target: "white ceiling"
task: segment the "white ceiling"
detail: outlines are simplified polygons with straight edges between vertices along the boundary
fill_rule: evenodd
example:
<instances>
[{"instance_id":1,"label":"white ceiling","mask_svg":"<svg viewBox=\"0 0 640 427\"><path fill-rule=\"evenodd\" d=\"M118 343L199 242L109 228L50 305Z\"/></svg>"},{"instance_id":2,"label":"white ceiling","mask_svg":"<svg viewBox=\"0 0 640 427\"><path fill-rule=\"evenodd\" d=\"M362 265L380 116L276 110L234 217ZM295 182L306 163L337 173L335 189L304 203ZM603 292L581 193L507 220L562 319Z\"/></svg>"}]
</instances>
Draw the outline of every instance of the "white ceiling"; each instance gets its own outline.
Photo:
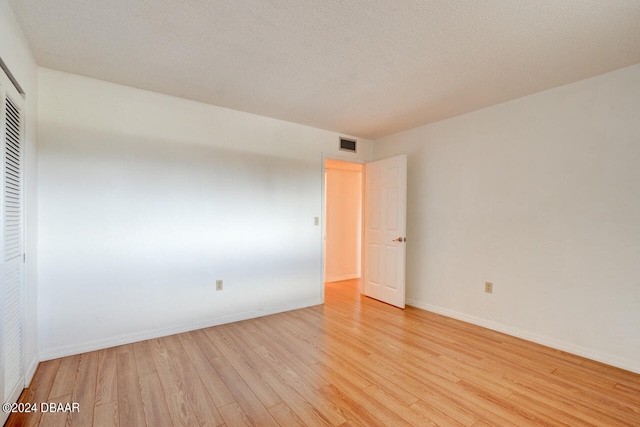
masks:
<instances>
[{"instance_id":1,"label":"white ceiling","mask_svg":"<svg viewBox=\"0 0 640 427\"><path fill-rule=\"evenodd\" d=\"M28 39L36 60L41 66L348 134L372 139L631 65L640 62L640 0L625 0L229 0L8 0Z\"/></svg>"}]
</instances>

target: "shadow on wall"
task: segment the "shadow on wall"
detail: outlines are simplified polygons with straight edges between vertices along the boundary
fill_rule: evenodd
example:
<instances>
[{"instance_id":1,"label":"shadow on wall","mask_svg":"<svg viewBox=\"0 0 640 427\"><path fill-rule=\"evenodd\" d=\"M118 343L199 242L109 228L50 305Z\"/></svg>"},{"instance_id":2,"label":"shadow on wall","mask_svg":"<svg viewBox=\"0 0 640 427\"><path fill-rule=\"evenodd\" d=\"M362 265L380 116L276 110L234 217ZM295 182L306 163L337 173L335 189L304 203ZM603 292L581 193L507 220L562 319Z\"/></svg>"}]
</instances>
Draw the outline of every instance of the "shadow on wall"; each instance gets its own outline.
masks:
<instances>
[{"instance_id":1,"label":"shadow on wall","mask_svg":"<svg viewBox=\"0 0 640 427\"><path fill-rule=\"evenodd\" d=\"M49 130L50 138L39 145L39 237L40 317L44 346L57 346L129 333L148 328L155 329L271 307L312 301L320 298L320 230L312 221L321 208L320 161L281 158L190 144L147 140L61 129ZM215 292L215 279L224 279L223 292Z\"/></svg>"}]
</instances>

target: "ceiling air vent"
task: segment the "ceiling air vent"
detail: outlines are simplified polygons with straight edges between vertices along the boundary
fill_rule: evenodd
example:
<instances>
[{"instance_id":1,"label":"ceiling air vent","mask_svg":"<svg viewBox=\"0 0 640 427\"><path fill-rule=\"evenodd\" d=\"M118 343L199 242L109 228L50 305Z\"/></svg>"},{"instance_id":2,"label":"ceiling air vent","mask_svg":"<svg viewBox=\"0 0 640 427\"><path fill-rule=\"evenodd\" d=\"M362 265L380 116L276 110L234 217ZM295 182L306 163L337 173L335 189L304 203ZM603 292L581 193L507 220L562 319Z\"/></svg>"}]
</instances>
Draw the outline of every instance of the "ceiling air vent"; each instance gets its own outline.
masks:
<instances>
[{"instance_id":1,"label":"ceiling air vent","mask_svg":"<svg viewBox=\"0 0 640 427\"><path fill-rule=\"evenodd\" d=\"M357 141L355 140L340 137L340 150L352 152L357 152L356 145Z\"/></svg>"}]
</instances>

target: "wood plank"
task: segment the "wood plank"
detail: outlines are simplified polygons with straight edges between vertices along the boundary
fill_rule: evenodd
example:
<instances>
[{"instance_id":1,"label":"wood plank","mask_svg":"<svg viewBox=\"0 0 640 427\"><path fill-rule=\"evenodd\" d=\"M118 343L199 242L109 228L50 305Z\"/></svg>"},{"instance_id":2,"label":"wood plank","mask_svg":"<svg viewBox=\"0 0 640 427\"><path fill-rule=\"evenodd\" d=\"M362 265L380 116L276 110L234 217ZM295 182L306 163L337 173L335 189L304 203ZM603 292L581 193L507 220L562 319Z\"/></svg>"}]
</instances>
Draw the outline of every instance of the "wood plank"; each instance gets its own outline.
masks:
<instances>
[{"instance_id":1,"label":"wood plank","mask_svg":"<svg viewBox=\"0 0 640 427\"><path fill-rule=\"evenodd\" d=\"M185 387L176 371L176 364L171 359L169 350L166 346L166 342L162 339L152 339L150 343L152 355L157 370L171 418L173 421L174 425L197 425L196 419L190 404L185 396Z\"/></svg>"},{"instance_id":2,"label":"wood plank","mask_svg":"<svg viewBox=\"0 0 640 427\"><path fill-rule=\"evenodd\" d=\"M315 369L322 370L327 377L330 377L330 381L341 394L349 397L353 404L360 407L369 414L375 420L377 425L410 426L413 424L406 421L371 397L366 394L360 389L356 387L338 373L330 368L319 364L315 364L311 366Z\"/></svg>"},{"instance_id":3,"label":"wood plank","mask_svg":"<svg viewBox=\"0 0 640 427\"><path fill-rule=\"evenodd\" d=\"M307 426L294 412L288 405L284 403L284 402L268 409L276 420L281 426Z\"/></svg>"},{"instance_id":4,"label":"wood plank","mask_svg":"<svg viewBox=\"0 0 640 427\"><path fill-rule=\"evenodd\" d=\"M292 369L283 364L279 363L275 369L262 372L262 375L269 384L294 411L296 410L288 399L291 392L295 392L294 399L299 395L304 401L307 404L314 408L314 413L321 413L323 419L325 419L332 425L340 425L346 421L339 408L326 399L318 390L309 384ZM285 392L286 396L281 392Z\"/></svg>"},{"instance_id":5,"label":"wood plank","mask_svg":"<svg viewBox=\"0 0 640 427\"><path fill-rule=\"evenodd\" d=\"M80 359L80 355L76 355L61 359L59 367L51 390L49 396L49 400L64 396L71 395L75 383L75 379Z\"/></svg>"},{"instance_id":6,"label":"wood plank","mask_svg":"<svg viewBox=\"0 0 640 427\"><path fill-rule=\"evenodd\" d=\"M141 399L147 425L160 427L165 426L169 427L173 425L160 380L157 373L149 373L139 378L140 383Z\"/></svg>"},{"instance_id":7,"label":"wood plank","mask_svg":"<svg viewBox=\"0 0 640 427\"><path fill-rule=\"evenodd\" d=\"M192 408L184 392L182 391L178 391L167 396L168 405L173 423L176 426L190 427L199 425Z\"/></svg>"},{"instance_id":8,"label":"wood plank","mask_svg":"<svg viewBox=\"0 0 640 427\"><path fill-rule=\"evenodd\" d=\"M224 358L218 357L210 360L217 372L219 372L223 380L248 420L254 425L270 425L275 426L278 424L262 402L242 378ZM231 425L227 420L227 424Z\"/></svg>"},{"instance_id":9,"label":"wood plank","mask_svg":"<svg viewBox=\"0 0 640 427\"><path fill-rule=\"evenodd\" d=\"M76 379L73 389L71 399L71 403L79 405L79 411L74 410L68 414L68 424L74 426L87 426L92 424L94 416L95 396L98 370L98 352L83 353L80 357Z\"/></svg>"},{"instance_id":10,"label":"wood plank","mask_svg":"<svg viewBox=\"0 0 640 427\"><path fill-rule=\"evenodd\" d=\"M132 425L145 425L145 417L142 400L140 392L139 383L134 354L130 347L118 347L117 358L117 369L118 405L119 424L123 426Z\"/></svg>"},{"instance_id":11,"label":"wood plank","mask_svg":"<svg viewBox=\"0 0 640 427\"><path fill-rule=\"evenodd\" d=\"M168 348L170 358L175 367L172 371L183 386L185 395L190 404L198 424L202 426L216 426L224 424L224 420L217 409L215 404L194 368L182 346L178 337L174 335L164 338Z\"/></svg>"},{"instance_id":12,"label":"wood plank","mask_svg":"<svg viewBox=\"0 0 640 427\"><path fill-rule=\"evenodd\" d=\"M119 427L119 417L117 407L117 402L108 402L95 407L94 414L93 426L98 427Z\"/></svg>"},{"instance_id":13,"label":"wood plank","mask_svg":"<svg viewBox=\"0 0 640 427\"><path fill-rule=\"evenodd\" d=\"M133 351L135 355L136 364L137 372L140 378L141 378L147 375L152 375L157 374L157 370L154 362L149 341L141 341L133 344Z\"/></svg>"},{"instance_id":14,"label":"wood plank","mask_svg":"<svg viewBox=\"0 0 640 427\"><path fill-rule=\"evenodd\" d=\"M300 419L305 425L330 426L336 426L341 424L346 420L342 419L337 423L333 423L323 414L309 403L309 401L301 396L278 375L269 371L261 373L263 377L271 387L274 390L279 394L282 399Z\"/></svg>"},{"instance_id":15,"label":"wood plank","mask_svg":"<svg viewBox=\"0 0 640 427\"><path fill-rule=\"evenodd\" d=\"M229 404L235 401L224 382L201 349L193 335L190 333L180 335L181 342L190 361L210 395L214 403L218 408Z\"/></svg>"},{"instance_id":16,"label":"wood plank","mask_svg":"<svg viewBox=\"0 0 640 427\"><path fill-rule=\"evenodd\" d=\"M477 422L479 418L477 415L470 411L462 405L453 402L436 392L423 396L422 399L411 405L411 408L431 419L435 422L441 425L457 425L470 426Z\"/></svg>"},{"instance_id":17,"label":"wood plank","mask_svg":"<svg viewBox=\"0 0 640 427\"><path fill-rule=\"evenodd\" d=\"M96 406L106 405L118 402L117 377L117 349L114 347L100 351L98 354L98 373L96 387L96 394L95 398L96 402Z\"/></svg>"},{"instance_id":18,"label":"wood plank","mask_svg":"<svg viewBox=\"0 0 640 427\"><path fill-rule=\"evenodd\" d=\"M427 413L414 410L415 403L409 406L396 400L384 391L384 389L376 385L372 385L362 390L368 395L372 397L382 405L387 408L412 425L417 426L436 426L440 425L455 426L457 425L454 419L443 414L438 413L439 417L434 421L444 422L440 424L434 423L433 413Z\"/></svg>"},{"instance_id":19,"label":"wood plank","mask_svg":"<svg viewBox=\"0 0 640 427\"><path fill-rule=\"evenodd\" d=\"M46 427L62 427L67 425L67 418L68 414L64 412L52 412L47 410L47 412L43 412L40 421L39 426ZM49 398L46 403L61 404L66 404L71 402L71 394L67 394L69 395Z\"/></svg>"},{"instance_id":20,"label":"wood plank","mask_svg":"<svg viewBox=\"0 0 640 427\"><path fill-rule=\"evenodd\" d=\"M318 375L308 367L311 352L299 346L293 345L292 340L287 339L287 334L277 329L271 321L267 322L254 321L250 323L255 326L253 334L259 336L265 337L262 341L263 345L254 348L254 351L264 358L265 356L273 364L285 364L292 367L297 372L310 384L318 389L329 385L323 377ZM273 333L274 329L278 333Z\"/></svg>"},{"instance_id":21,"label":"wood plank","mask_svg":"<svg viewBox=\"0 0 640 427\"><path fill-rule=\"evenodd\" d=\"M246 383L250 388L254 394L258 397L265 407L269 407L274 406L282 402L280 398L260 376L242 355L240 351L233 346L226 334L222 329L214 328L204 330L208 337L214 345L222 354L224 358L234 369Z\"/></svg>"},{"instance_id":22,"label":"wood plank","mask_svg":"<svg viewBox=\"0 0 640 427\"><path fill-rule=\"evenodd\" d=\"M220 408L219 407L220 411L228 426L232 426L243 427L241 426L253 427L258 426L254 421L247 416L239 405L235 402L233 402Z\"/></svg>"},{"instance_id":23,"label":"wood plank","mask_svg":"<svg viewBox=\"0 0 640 427\"><path fill-rule=\"evenodd\" d=\"M170 355L165 343L161 338L150 340L150 346L152 350L152 357L164 391L166 397L180 392L184 390L184 386L181 382L175 370L175 364L171 359Z\"/></svg>"},{"instance_id":24,"label":"wood plank","mask_svg":"<svg viewBox=\"0 0 640 427\"><path fill-rule=\"evenodd\" d=\"M379 420L351 399L348 395L344 393L338 388L331 383L320 390L323 395L335 405L340 408L347 420L343 425L350 425L367 427L379 424Z\"/></svg>"}]
</instances>

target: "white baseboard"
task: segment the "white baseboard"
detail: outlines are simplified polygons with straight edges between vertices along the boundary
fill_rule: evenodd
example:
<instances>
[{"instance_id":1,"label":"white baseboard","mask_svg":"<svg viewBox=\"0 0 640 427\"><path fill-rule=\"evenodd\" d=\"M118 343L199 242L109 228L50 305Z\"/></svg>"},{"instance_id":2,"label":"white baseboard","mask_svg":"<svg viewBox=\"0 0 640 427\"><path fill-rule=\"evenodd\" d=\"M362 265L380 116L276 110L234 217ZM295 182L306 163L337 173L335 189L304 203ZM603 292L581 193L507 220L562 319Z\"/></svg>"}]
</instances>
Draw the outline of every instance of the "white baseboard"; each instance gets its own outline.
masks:
<instances>
[{"instance_id":1,"label":"white baseboard","mask_svg":"<svg viewBox=\"0 0 640 427\"><path fill-rule=\"evenodd\" d=\"M405 304L449 317L519 338L590 359L633 372L640 373L640 361L627 359L567 343L509 326L501 323L488 320L464 313L410 299L407 299Z\"/></svg>"},{"instance_id":2,"label":"white baseboard","mask_svg":"<svg viewBox=\"0 0 640 427\"><path fill-rule=\"evenodd\" d=\"M25 387L29 386L35 374L37 368L39 364L38 356L34 356L28 365L25 371Z\"/></svg>"},{"instance_id":3,"label":"white baseboard","mask_svg":"<svg viewBox=\"0 0 640 427\"><path fill-rule=\"evenodd\" d=\"M325 282L334 282L347 280L356 279L360 278L360 275L356 274L351 274L349 275L333 276L325 278Z\"/></svg>"},{"instance_id":4,"label":"white baseboard","mask_svg":"<svg viewBox=\"0 0 640 427\"><path fill-rule=\"evenodd\" d=\"M273 314L299 309L322 304L321 299L315 299L297 303L267 308L235 315L219 317L172 327L123 335L76 344L55 347L47 349L41 350L39 354L40 361L44 361L103 349L112 347L171 335L244 320L261 317Z\"/></svg>"}]
</instances>

